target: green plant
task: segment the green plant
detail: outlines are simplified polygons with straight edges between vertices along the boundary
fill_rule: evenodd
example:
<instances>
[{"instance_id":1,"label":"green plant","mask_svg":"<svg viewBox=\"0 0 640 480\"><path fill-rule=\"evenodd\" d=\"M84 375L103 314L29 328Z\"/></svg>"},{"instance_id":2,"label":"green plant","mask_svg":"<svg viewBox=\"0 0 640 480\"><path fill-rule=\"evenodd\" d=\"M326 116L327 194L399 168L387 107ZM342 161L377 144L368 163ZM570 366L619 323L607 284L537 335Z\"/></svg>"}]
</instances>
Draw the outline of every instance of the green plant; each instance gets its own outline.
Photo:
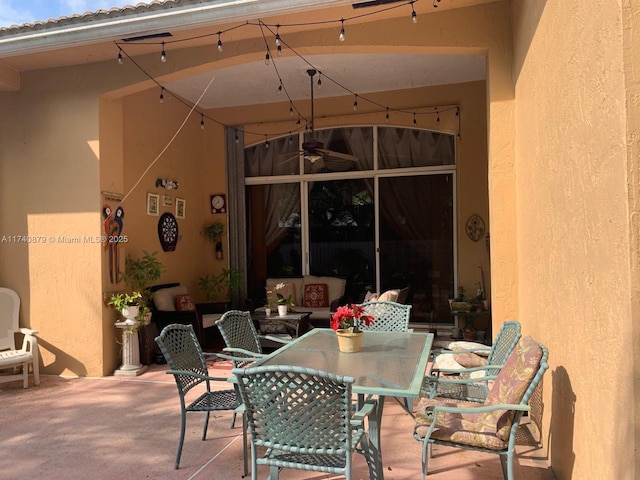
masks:
<instances>
[{"instance_id":1,"label":"green plant","mask_svg":"<svg viewBox=\"0 0 640 480\"><path fill-rule=\"evenodd\" d=\"M150 284L158 280L165 269L162 263L156 258L157 252L150 253L143 250L143 256L139 258L135 258L128 254L125 263L124 281L135 291L141 292L144 296L148 289Z\"/></svg>"},{"instance_id":2,"label":"green plant","mask_svg":"<svg viewBox=\"0 0 640 480\"><path fill-rule=\"evenodd\" d=\"M230 268L228 269L223 269L221 273L217 275L208 274L204 277L200 277L198 281L198 285L205 295L208 301L227 300L231 297L234 292L239 292L242 290L244 278L242 269ZM221 297L222 293L226 291L226 297Z\"/></svg>"},{"instance_id":3,"label":"green plant","mask_svg":"<svg viewBox=\"0 0 640 480\"><path fill-rule=\"evenodd\" d=\"M143 298L140 292L135 291L130 294L126 293L121 293L113 294L108 304L113 306L118 312L122 314L123 309L129 306L139 304L139 300Z\"/></svg>"}]
</instances>

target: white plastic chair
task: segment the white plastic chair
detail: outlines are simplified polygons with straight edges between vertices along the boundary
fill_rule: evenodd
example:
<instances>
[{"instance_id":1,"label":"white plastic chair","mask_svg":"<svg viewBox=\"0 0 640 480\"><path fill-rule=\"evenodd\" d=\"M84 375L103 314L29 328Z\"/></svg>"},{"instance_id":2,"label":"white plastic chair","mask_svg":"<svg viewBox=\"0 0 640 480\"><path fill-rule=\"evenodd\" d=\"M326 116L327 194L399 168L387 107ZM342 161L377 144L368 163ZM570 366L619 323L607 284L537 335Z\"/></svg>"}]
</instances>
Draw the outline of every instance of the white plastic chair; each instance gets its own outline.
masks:
<instances>
[{"instance_id":1,"label":"white plastic chair","mask_svg":"<svg viewBox=\"0 0 640 480\"><path fill-rule=\"evenodd\" d=\"M0 383L8 382L23 379L23 388L28 388L29 365L31 363L35 385L39 385L39 364L36 331L31 329L19 327L19 315L20 299L17 293L10 289L0 287L0 370L12 369L16 371L21 366L22 372L9 375L0 375ZM16 350L15 336L18 332L24 335L22 347Z\"/></svg>"}]
</instances>

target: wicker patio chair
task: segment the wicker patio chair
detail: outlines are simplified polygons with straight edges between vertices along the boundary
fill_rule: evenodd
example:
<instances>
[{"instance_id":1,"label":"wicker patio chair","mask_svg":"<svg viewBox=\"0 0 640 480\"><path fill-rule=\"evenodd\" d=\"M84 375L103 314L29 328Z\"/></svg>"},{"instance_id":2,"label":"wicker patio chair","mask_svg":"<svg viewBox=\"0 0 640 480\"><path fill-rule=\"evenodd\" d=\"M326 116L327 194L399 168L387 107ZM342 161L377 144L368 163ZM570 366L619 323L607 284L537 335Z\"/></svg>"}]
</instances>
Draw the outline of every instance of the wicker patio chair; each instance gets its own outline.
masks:
<instances>
[{"instance_id":1,"label":"wicker patio chair","mask_svg":"<svg viewBox=\"0 0 640 480\"><path fill-rule=\"evenodd\" d=\"M310 471L345 475L347 480L351 479L352 455L355 452L364 454L371 471L379 471L378 456L371 447L368 434L364 427L364 418L371 414L375 415L377 403L373 400L366 401L360 410L353 414L351 398L353 378L300 367L276 365L232 370L237 378L241 396L246 409L251 445L252 480L256 480L257 465L267 465L270 469L270 480L277 480L280 468L290 468ZM266 449L259 456L260 446Z\"/></svg>"},{"instance_id":2,"label":"wicker patio chair","mask_svg":"<svg viewBox=\"0 0 640 480\"><path fill-rule=\"evenodd\" d=\"M513 463L517 432L522 414L530 411L529 400L548 367L548 350L530 337L523 337L509 356L506 363L497 376L489 394L483 403L458 405L453 402L447 403L443 400L423 397L418 404L413 435L416 440L422 442L422 480L428 475L428 446L435 444L496 454L500 455L504 480L514 480Z\"/></svg>"},{"instance_id":3,"label":"wicker patio chair","mask_svg":"<svg viewBox=\"0 0 640 480\"><path fill-rule=\"evenodd\" d=\"M390 301L371 301L358 305L363 308L367 314L374 316L374 322L368 326L362 326L361 330L366 331L409 332L409 325L411 306Z\"/></svg>"},{"instance_id":4,"label":"wicker patio chair","mask_svg":"<svg viewBox=\"0 0 640 480\"><path fill-rule=\"evenodd\" d=\"M462 350L443 353L437 356L423 382L421 394L431 397L443 397L476 402L483 402L489 392L489 386L505 363L521 336L521 327L518 321L506 321L502 326L491 348L484 351L488 353L486 358L476 354L477 350ZM476 366L469 366L468 368L454 369L439 368L438 361L441 355L452 355L454 359L463 356L469 361L468 366L476 362Z\"/></svg>"},{"instance_id":5,"label":"wicker patio chair","mask_svg":"<svg viewBox=\"0 0 640 480\"><path fill-rule=\"evenodd\" d=\"M0 383L9 382L22 379L24 389L29 387L29 366L31 365L35 385L39 385L39 360L37 335L39 331L19 327L20 296L14 291L8 288L0 288L0 370L13 369L13 374L0 375ZM17 350L15 340L16 333L24 335L21 347Z\"/></svg>"},{"instance_id":6,"label":"wicker patio chair","mask_svg":"<svg viewBox=\"0 0 640 480\"><path fill-rule=\"evenodd\" d=\"M205 418L202 437L203 442L206 438L210 411L236 410L240 405L235 389L211 391L210 382L214 381L227 382L227 378L209 376L205 359L192 325L173 324L165 327L155 339L170 368L166 373L174 376L178 390L181 408L181 428L174 468L178 469L185 435L187 412L205 412ZM205 391L189 404L185 402L185 397L190 390L204 383ZM243 430L243 435L247 434Z\"/></svg>"}]
</instances>

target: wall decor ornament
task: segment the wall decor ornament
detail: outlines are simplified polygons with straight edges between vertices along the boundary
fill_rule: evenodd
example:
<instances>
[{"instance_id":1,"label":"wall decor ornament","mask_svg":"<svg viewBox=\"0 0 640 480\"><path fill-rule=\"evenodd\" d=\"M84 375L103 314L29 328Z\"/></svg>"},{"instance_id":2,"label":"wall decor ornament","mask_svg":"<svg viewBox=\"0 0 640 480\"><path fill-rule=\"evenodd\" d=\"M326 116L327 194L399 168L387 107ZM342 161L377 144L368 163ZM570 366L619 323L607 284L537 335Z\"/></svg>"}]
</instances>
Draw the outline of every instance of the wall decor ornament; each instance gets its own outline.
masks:
<instances>
[{"instance_id":1,"label":"wall decor ornament","mask_svg":"<svg viewBox=\"0 0 640 480\"><path fill-rule=\"evenodd\" d=\"M181 198L176 198L176 212L175 216L180 219L184 219L186 215L186 200Z\"/></svg>"},{"instance_id":2,"label":"wall decor ornament","mask_svg":"<svg viewBox=\"0 0 640 480\"><path fill-rule=\"evenodd\" d=\"M485 224L483 219L477 214L472 214L469 218L466 223L466 228L465 228L467 235L472 241L476 242L480 240L484 236L485 232Z\"/></svg>"},{"instance_id":3,"label":"wall decor ornament","mask_svg":"<svg viewBox=\"0 0 640 480\"><path fill-rule=\"evenodd\" d=\"M173 203L171 195L165 194L163 196L163 206L170 207L174 204Z\"/></svg>"},{"instance_id":4,"label":"wall decor ornament","mask_svg":"<svg viewBox=\"0 0 640 480\"><path fill-rule=\"evenodd\" d=\"M165 213L160 216L158 223L158 235L163 251L168 252L175 251L178 238L178 224L173 214L169 213Z\"/></svg>"},{"instance_id":5,"label":"wall decor ornament","mask_svg":"<svg viewBox=\"0 0 640 480\"><path fill-rule=\"evenodd\" d=\"M226 203L226 196L223 194L214 194L216 195L211 195L210 199L211 207L211 213L225 213L227 208Z\"/></svg>"},{"instance_id":6,"label":"wall decor ornament","mask_svg":"<svg viewBox=\"0 0 640 480\"><path fill-rule=\"evenodd\" d=\"M102 210L104 219L103 222L105 236L105 240L104 244L105 248L108 252L108 266L110 281L112 283L117 283L121 281L120 264L119 246L123 238L122 233L124 224L123 220L124 216L124 210L122 206L118 205L114 211L109 204L104 204Z\"/></svg>"},{"instance_id":7,"label":"wall decor ornament","mask_svg":"<svg viewBox=\"0 0 640 480\"><path fill-rule=\"evenodd\" d=\"M159 195L151 193L147 193L147 215L155 216L159 216Z\"/></svg>"}]
</instances>

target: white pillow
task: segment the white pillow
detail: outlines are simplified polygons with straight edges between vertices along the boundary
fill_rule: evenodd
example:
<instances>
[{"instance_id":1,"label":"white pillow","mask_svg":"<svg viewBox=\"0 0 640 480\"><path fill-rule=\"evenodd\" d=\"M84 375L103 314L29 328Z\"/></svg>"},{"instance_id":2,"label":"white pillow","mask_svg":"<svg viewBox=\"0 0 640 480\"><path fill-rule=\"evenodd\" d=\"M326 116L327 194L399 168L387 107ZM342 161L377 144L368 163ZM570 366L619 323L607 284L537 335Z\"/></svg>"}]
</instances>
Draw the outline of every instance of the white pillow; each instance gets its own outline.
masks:
<instances>
[{"instance_id":1,"label":"white pillow","mask_svg":"<svg viewBox=\"0 0 640 480\"><path fill-rule=\"evenodd\" d=\"M388 290L383 293L383 294L379 296L378 301L390 301L394 302L397 300L399 292L398 290Z\"/></svg>"},{"instance_id":2,"label":"white pillow","mask_svg":"<svg viewBox=\"0 0 640 480\"><path fill-rule=\"evenodd\" d=\"M155 306L158 311L176 311L175 300L176 295L184 295L188 294L187 286L180 285L179 286L167 288L160 289L155 292L153 297Z\"/></svg>"},{"instance_id":3,"label":"white pillow","mask_svg":"<svg viewBox=\"0 0 640 480\"><path fill-rule=\"evenodd\" d=\"M450 343L448 348L453 351L468 350L474 350L474 353L484 356L488 356L491 349L487 345L475 342L463 341L456 341Z\"/></svg>"},{"instance_id":4,"label":"white pillow","mask_svg":"<svg viewBox=\"0 0 640 480\"><path fill-rule=\"evenodd\" d=\"M464 367L454 360L453 354L445 353L446 354L441 354L436 357L435 362L436 367L440 369L464 369Z\"/></svg>"}]
</instances>

